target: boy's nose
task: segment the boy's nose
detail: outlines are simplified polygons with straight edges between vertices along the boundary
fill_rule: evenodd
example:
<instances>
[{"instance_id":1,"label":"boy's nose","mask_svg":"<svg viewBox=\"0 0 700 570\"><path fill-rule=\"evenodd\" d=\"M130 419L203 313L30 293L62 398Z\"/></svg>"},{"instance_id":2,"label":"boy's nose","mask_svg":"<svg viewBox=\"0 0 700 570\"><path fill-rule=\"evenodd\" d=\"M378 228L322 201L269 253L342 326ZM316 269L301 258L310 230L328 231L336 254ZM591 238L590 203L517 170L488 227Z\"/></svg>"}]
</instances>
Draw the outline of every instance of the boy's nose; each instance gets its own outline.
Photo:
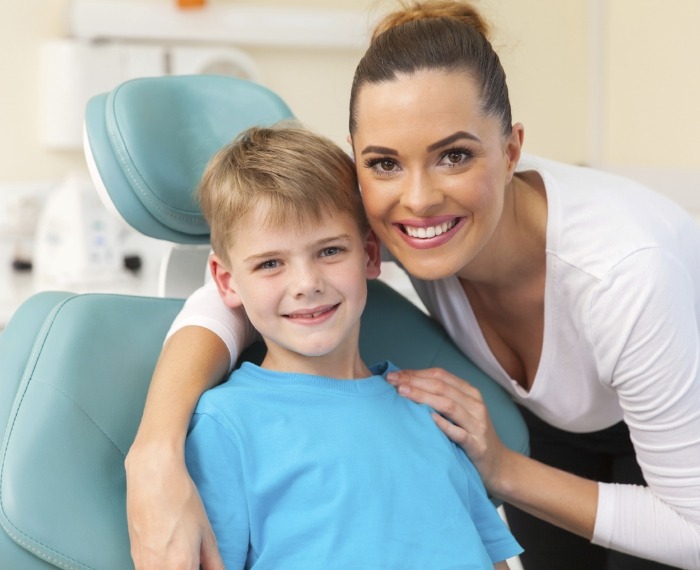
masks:
<instances>
[{"instance_id":1,"label":"boy's nose","mask_svg":"<svg viewBox=\"0 0 700 570\"><path fill-rule=\"evenodd\" d=\"M308 296L324 292L323 291L323 280L321 274L312 264L299 266L295 272L293 288L296 297Z\"/></svg>"}]
</instances>

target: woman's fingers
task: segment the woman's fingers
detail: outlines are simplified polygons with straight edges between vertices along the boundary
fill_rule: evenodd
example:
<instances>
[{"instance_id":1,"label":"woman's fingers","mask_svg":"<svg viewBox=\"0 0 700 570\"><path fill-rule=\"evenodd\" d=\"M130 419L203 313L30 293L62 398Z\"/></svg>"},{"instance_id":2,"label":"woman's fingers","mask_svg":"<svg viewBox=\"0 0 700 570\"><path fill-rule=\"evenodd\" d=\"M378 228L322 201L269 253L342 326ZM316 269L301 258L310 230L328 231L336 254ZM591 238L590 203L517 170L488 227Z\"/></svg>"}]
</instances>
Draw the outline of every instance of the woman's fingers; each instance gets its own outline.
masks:
<instances>
[{"instance_id":1,"label":"woman's fingers","mask_svg":"<svg viewBox=\"0 0 700 570\"><path fill-rule=\"evenodd\" d=\"M428 405L437 413L433 415L433 419L446 436L464 449L479 471L488 486L488 480L496 476L503 445L496 434L490 419L487 408L479 391L465 381L442 369L435 368L423 370L404 370L390 375L387 379L396 386L399 393L415 402Z\"/></svg>"},{"instance_id":2,"label":"woman's fingers","mask_svg":"<svg viewBox=\"0 0 700 570\"><path fill-rule=\"evenodd\" d=\"M467 396L481 399L480 392L466 381L456 376L441 368L432 368L420 370L403 370L390 373L387 377L390 383L398 386L402 384L411 388L415 387L425 391L437 394L443 394L444 391L452 388Z\"/></svg>"},{"instance_id":3,"label":"woman's fingers","mask_svg":"<svg viewBox=\"0 0 700 570\"><path fill-rule=\"evenodd\" d=\"M425 404L429 406L473 437L483 437L489 429L490 420L480 392L466 382L442 369L435 368L424 370L405 370L388 378L396 386L399 393L418 403ZM450 430L449 437L462 445L466 445L463 435ZM479 452L475 449L469 451Z\"/></svg>"}]
</instances>

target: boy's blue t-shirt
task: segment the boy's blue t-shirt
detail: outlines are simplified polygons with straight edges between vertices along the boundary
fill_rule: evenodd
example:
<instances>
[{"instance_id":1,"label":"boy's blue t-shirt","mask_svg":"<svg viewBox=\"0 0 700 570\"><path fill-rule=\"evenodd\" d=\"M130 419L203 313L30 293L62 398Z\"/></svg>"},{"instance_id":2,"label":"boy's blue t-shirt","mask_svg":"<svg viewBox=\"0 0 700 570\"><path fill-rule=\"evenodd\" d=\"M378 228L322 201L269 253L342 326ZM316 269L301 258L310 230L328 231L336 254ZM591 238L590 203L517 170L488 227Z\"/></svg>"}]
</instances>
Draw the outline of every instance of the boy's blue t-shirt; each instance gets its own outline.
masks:
<instances>
[{"instance_id":1,"label":"boy's blue t-shirt","mask_svg":"<svg viewBox=\"0 0 700 570\"><path fill-rule=\"evenodd\" d=\"M430 416L430 409L399 396L383 376L394 367L386 362L372 368L374 376L358 380L338 380L310 375L273 372L245 362L226 383L203 394L195 412L186 443L186 462L203 500L228 570L239 568L300 569L493 569L493 563L515 556L522 551L488 499L481 480L465 454L440 431Z\"/></svg>"}]
</instances>

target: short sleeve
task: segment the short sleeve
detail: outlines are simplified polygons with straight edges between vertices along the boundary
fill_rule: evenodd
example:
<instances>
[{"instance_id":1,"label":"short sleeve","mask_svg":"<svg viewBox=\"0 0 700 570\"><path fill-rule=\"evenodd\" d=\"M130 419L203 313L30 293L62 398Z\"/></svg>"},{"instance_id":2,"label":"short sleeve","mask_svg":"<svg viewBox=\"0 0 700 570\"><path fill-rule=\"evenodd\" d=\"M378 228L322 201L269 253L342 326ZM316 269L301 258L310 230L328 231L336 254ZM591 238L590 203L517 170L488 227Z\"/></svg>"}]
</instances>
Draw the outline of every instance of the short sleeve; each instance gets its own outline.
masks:
<instances>
[{"instance_id":1,"label":"short sleeve","mask_svg":"<svg viewBox=\"0 0 700 570\"><path fill-rule=\"evenodd\" d=\"M488 496L482 481L476 469L461 448L455 446L457 455L469 479L469 507L473 522L491 560L494 564L516 556L524 551L515 539Z\"/></svg>"}]
</instances>

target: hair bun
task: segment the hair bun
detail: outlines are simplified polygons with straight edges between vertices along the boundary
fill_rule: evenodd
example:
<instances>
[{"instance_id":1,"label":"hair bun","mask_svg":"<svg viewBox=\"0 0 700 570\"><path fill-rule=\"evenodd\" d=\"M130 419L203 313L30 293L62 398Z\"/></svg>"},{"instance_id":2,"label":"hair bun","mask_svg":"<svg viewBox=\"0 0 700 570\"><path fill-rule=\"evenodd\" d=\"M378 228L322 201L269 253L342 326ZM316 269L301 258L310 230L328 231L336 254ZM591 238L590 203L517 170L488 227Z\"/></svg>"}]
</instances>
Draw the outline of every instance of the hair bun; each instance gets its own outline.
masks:
<instances>
[{"instance_id":1,"label":"hair bun","mask_svg":"<svg viewBox=\"0 0 700 570\"><path fill-rule=\"evenodd\" d=\"M490 27L475 8L468 2L449 0L431 0L421 1L417 0L409 2L402 2L402 8L388 14L379 21L372 34L372 42L384 32L401 25L414 21L437 18L452 18L476 29L488 39Z\"/></svg>"}]
</instances>

